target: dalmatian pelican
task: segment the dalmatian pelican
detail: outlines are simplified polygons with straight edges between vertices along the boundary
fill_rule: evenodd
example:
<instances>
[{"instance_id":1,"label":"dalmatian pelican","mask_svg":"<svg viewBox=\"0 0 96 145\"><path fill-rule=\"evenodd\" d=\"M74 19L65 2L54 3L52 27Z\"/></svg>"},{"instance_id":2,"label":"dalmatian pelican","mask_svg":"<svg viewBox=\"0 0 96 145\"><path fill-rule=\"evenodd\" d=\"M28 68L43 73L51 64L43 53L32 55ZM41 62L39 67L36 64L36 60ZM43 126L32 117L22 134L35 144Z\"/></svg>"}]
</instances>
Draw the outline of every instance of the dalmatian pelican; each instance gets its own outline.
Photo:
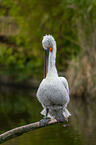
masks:
<instances>
[{"instance_id":1,"label":"dalmatian pelican","mask_svg":"<svg viewBox=\"0 0 96 145\"><path fill-rule=\"evenodd\" d=\"M37 97L39 101L42 105L44 109L42 109L44 110L40 113L45 116L44 119L41 120L41 124L43 123L47 123L51 120L48 118L54 118L59 122L65 122L65 118L67 118L71 115L67 109L67 104L68 104L70 100L69 95L69 89L67 80L63 77L59 77L57 71L55 64L56 54L56 42L52 35L45 35L43 38L42 43L43 47L45 50L45 77L40 84L38 89L37 92ZM46 76L46 60L48 54L48 71Z\"/></svg>"}]
</instances>

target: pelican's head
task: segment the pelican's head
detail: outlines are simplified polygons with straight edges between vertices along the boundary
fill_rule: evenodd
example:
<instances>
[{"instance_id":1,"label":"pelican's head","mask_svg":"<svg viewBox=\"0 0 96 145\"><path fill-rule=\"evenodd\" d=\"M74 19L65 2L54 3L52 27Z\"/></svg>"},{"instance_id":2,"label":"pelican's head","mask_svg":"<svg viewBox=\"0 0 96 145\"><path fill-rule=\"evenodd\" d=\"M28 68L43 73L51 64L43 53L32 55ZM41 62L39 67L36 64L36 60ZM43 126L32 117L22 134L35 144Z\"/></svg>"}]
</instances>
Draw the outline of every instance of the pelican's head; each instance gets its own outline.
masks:
<instances>
[{"instance_id":1,"label":"pelican's head","mask_svg":"<svg viewBox=\"0 0 96 145\"><path fill-rule=\"evenodd\" d=\"M53 50L54 45L56 44L55 40L52 35L46 35L43 37L42 44L44 49L49 51L50 52L54 51Z\"/></svg>"}]
</instances>

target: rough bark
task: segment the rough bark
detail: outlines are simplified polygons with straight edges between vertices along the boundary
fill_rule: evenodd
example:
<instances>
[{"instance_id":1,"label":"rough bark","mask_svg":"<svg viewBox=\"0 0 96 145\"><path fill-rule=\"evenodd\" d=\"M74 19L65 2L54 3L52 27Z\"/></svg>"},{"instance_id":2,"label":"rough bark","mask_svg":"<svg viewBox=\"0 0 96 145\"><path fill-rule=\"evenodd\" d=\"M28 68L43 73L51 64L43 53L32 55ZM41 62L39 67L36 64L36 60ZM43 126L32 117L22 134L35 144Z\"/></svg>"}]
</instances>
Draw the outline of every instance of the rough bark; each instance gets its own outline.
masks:
<instances>
[{"instance_id":1,"label":"rough bark","mask_svg":"<svg viewBox=\"0 0 96 145\"><path fill-rule=\"evenodd\" d=\"M34 123L30 124L15 128L4 133L0 135L0 144L9 140L18 136L22 135L24 133L37 129L43 127L45 127L45 125L40 125L39 122ZM47 126L54 124L58 123L57 122L56 119L51 119L48 124Z\"/></svg>"}]
</instances>

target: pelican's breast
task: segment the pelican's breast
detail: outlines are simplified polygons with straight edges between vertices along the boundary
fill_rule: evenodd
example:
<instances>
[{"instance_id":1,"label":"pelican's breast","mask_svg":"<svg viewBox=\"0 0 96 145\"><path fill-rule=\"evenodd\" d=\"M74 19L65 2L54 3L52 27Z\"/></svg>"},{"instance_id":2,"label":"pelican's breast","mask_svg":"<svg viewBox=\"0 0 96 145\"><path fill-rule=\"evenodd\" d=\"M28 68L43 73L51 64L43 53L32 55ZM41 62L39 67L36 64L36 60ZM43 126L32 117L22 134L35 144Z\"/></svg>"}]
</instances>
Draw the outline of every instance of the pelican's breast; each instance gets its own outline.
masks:
<instances>
[{"instance_id":1,"label":"pelican's breast","mask_svg":"<svg viewBox=\"0 0 96 145\"><path fill-rule=\"evenodd\" d=\"M47 78L42 81L38 89L37 94L38 100L41 102L42 106L53 106L58 105L65 106L68 102L68 97L69 97L67 92L64 86L61 81L57 76L57 78L53 78L54 77L47 79Z\"/></svg>"}]
</instances>

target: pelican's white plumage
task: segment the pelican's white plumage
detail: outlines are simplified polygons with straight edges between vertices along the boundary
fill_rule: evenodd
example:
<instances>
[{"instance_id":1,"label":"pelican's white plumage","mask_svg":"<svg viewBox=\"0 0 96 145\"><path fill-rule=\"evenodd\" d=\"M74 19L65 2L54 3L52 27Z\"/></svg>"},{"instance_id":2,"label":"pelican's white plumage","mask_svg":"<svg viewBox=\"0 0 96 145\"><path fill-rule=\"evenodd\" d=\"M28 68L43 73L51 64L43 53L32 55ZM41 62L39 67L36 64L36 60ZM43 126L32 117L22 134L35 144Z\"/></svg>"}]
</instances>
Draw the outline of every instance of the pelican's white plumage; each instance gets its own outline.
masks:
<instances>
[{"instance_id":1,"label":"pelican's white plumage","mask_svg":"<svg viewBox=\"0 0 96 145\"><path fill-rule=\"evenodd\" d=\"M70 100L69 95L69 89L67 80L63 77L58 77L58 75L57 70L55 66L56 50L56 42L52 36L51 35L47 35L43 37L42 43L43 47L45 50L49 47L52 47L52 52L49 52L48 61L48 72L46 78L42 80L42 81L38 89L37 93L37 97L39 101L42 105L44 109L43 110L41 113L41 114L46 115L46 108L50 109L49 110L48 117L52 118L53 117L57 117L61 115L68 118L71 114L69 112L66 108L69 101Z\"/></svg>"}]
</instances>

